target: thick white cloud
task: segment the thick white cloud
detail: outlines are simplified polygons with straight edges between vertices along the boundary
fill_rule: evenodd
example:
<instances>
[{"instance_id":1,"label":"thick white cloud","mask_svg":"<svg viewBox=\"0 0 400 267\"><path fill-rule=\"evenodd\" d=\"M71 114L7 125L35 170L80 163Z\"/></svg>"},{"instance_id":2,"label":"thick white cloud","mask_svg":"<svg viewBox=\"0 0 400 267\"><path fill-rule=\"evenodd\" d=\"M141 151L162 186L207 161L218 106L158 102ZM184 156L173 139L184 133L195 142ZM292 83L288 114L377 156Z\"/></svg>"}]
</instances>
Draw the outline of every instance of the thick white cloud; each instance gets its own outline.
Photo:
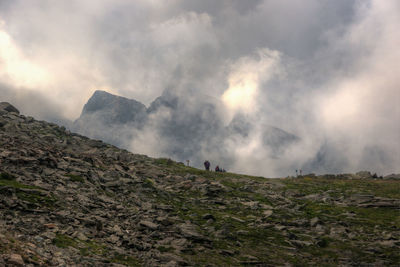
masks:
<instances>
[{"instance_id":1,"label":"thick white cloud","mask_svg":"<svg viewBox=\"0 0 400 267\"><path fill-rule=\"evenodd\" d=\"M279 71L280 57L279 52L270 50L266 48L258 50L257 57L258 58L246 57L241 58L231 66L231 70L228 76L228 82L229 86L222 96L222 100L229 109L233 112L255 113L255 112L259 111L257 98L259 97L259 91L262 84L267 81Z\"/></svg>"},{"instance_id":2,"label":"thick white cloud","mask_svg":"<svg viewBox=\"0 0 400 267\"><path fill-rule=\"evenodd\" d=\"M336 143L338 148L342 148L349 159L350 164L349 169L360 168L367 166L377 169L388 168L388 165L394 172L400 162L400 113L399 109L400 97L400 80L397 72L400 68L400 51L397 47L400 43L400 35L396 34L397 29L396 25L400 25L400 4L396 1L373 1L370 6L361 6L358 15L358 20L348 31L344 37L337 45L346 47L357 52L358 56L353 62L353 66L349 71L348 75L333 78L326 87L326 91L321 94L317 99L319 119L330 139ZM368 153L378 152L379 150L389 154L391 159L384 164L372 155L364 156Z\"/></svg>"},{"instance_id":3,"label":"thick white cloud","mask_svg":"<svg viewBox=\"0 0 400 267\"><path fill-rule=\"evenodd\" d=\"M221 98L227 109L226 124L235 113L246 113L250 120L263 124L278 126L299 136L302 142L291 148L279 159L271 159L268 151L260 146L260 129L255 129L250 140L226 140L231 153L235 156L236 170L269 175L281 175L303 166L309 171L354 171L364 169L386 172L400 172L399 98L400 41L398 31L400 23L400 3L396 0L347 1L313 0L308 1L276 0L243 1L235 0L211 1L180 0L162 1L89 0L85 1L32 1L0 1L0 75L2 100L13 101L25 107L19 108L42 118L58 117L76 119L83 105L95 89L101 89L133 98L148 104L166 88L172 88L184 96L196 91L209 98ZM162 137L153 134L149 145L142 142L149 133L137 133L142 138L133 142L144 151L157 155L156 148L162 146ZM314 161L317 154L325 156L326 161L316 170ZM36 104L41 98L51 102L50 106ZM36 92L35 108L29 101Z\"/></svg>"},{"instance_id":4,"label":"thick white cloud","mask_svg":"<svg viewBox=\"0 0 400 267\"><path fill-rule=\"evenodd\" d=\"M0 23L0 79L5 82L18 86L25 86L36 87L36 88L44 86L48 83L50 79L48 71L30 61L29 59L25 57L23 53L13 41L9 34L2 29L1 27L3 23Z\"/></svg>"}]
</instances>

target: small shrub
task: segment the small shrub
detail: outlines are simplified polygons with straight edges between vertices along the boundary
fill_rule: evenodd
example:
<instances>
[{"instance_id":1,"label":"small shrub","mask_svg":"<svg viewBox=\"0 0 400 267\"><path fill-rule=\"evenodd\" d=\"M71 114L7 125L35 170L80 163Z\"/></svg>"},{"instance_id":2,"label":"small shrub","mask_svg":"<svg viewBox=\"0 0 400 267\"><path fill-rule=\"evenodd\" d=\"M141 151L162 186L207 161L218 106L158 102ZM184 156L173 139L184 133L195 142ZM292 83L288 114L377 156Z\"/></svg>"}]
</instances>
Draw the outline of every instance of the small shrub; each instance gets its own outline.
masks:
<instances>
[{"instance_id":1,"label":"small shrub","mask_svg":"<svg viewBox=\"0 0 400 267\"><path fill-rule=\"evenodd\" d=\"M329 238L325 237L322 237L324 238L320 238L322 239L318 241L317 244L319 247L324 248L328 247L330 239L329 241Z\"/></svg>"},{"instance_id":2,"label":"small shrub","mask_svg":"<svg viewBox=\"0 0 400 267\"><path fill-rule=\"evenodd\" d=\"M3 173L0 173L0 179L3 180L15 180L15 176L11 174L5 172L1 172Z\"/></svg>"}]
</instances>

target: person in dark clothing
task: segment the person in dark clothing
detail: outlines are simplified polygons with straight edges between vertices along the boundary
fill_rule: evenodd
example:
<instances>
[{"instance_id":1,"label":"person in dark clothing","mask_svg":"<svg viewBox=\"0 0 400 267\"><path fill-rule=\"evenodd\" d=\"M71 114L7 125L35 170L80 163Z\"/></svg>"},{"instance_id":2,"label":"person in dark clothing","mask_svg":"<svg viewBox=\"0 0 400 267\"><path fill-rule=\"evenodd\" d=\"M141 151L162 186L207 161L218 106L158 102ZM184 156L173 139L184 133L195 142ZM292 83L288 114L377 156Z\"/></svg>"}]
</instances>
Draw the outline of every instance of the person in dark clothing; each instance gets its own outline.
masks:
<instances>
[{"instance_id":1,"label":"person in dark clothing","mask_svg":"<svg viewBox=\"0 0 400 267\"><path fill-rule=\"evenodd\" d=\"M208 172L210 169L210 163L207 159L204 163L205 168Z\"/></svg>"},{"instance_id":2,"label":"person in dark clothing","mask_svg":"<svg viewBox=\"0 0 400 267\"><path fill-rule=\"evenodd\" d=\"M220 170L218 164L215 168L215 172L219 172Z\"/></svg>"}]
</instances>

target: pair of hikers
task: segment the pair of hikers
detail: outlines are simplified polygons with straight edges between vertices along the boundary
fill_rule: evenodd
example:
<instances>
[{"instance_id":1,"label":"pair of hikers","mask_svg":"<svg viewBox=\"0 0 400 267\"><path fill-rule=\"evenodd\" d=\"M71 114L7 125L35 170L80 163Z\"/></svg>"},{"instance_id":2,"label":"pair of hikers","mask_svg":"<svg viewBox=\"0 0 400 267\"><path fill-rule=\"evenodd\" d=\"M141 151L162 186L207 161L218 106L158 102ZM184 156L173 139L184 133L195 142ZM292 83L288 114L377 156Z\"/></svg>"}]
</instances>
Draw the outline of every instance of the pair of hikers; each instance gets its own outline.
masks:
<instances>
[{"instance_id":1,"label":"pair of hikers","mask_svg":"<svg viewBox=\"0 0 400 267\"><path fill-rule=\"evenodd\" d=\"M217 165L215 169L215 172L226 172L226 170L222 168L221 168Z\"/></svg>"},{"instance_id":2,"label":"pair of hikers","mask_svg":"<svg viewBox=\"0 0 400 267\"><path fill-rule=\"evenodd\" d=\"M210 163L207 159L204 163L205 168L208 172L210 169ZM227 172L222 168L221 168L217 165L215 168L215 172Z\"/></svg>"}]
</instances>

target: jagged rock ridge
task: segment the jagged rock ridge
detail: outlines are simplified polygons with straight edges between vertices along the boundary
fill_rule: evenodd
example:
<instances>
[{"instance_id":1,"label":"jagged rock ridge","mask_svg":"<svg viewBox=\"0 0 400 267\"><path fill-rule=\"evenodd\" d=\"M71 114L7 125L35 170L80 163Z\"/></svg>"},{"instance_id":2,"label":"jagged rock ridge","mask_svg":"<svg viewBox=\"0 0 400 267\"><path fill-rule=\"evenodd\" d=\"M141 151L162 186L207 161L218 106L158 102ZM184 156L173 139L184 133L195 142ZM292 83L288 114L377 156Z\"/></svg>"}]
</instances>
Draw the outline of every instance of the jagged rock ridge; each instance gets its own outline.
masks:
<instances>
[{"instance_id":1,"label":"jagged rock ridge","mask_svg":"<svg viewBox=\"0 0 400 267\"><path fill-rule=\"evenodd\" d=\"M0 107L0 266L232 266L290 266L301 265L334 266L398 266L400 242L399 185L398 175L392 175L384 179L377 179L369 173L301 177L269 180L264 178L225 173L208 172L185 166L167 159L153 159L146 156L133 154L102 142L71 133L62 127L21 115L1 102Z\"/></svg>"},{"instance_id":2,"label":"jagged rock ridge","mask_svg":"<svg viewBox=\"0 0 400 267\"><path fill-rule=\"evenodd\" d=\"M197 166L201 166L202 162L211 155L218 155L219 159L224 162L226 168L232 167L234 163L232 152L226 149L225 142L239 137L245 140L256 126L261 129L262 137L261 144L270 150L271 157L279 158L289 146L300 139L296 136L278 128L268 125L261 125L257 122L251 122L243 115L237 115L226 127L222 121L219 108L222 104L215 99L202 95L193 94L182 97L169 90L165 90L162 95L153 101L147 109L139 102L113 95L103 91L96 91L84 107L81 115L74 124L73 130L93 138L100 139L126 149L131 149L134 140L143 133L151 132L157 139L162 141L162 146L157 147L160 153L169 157L182 161L189 159ZM150 146L154 140L144 138L143 142Z\"/></svg>"}]
</instances>

